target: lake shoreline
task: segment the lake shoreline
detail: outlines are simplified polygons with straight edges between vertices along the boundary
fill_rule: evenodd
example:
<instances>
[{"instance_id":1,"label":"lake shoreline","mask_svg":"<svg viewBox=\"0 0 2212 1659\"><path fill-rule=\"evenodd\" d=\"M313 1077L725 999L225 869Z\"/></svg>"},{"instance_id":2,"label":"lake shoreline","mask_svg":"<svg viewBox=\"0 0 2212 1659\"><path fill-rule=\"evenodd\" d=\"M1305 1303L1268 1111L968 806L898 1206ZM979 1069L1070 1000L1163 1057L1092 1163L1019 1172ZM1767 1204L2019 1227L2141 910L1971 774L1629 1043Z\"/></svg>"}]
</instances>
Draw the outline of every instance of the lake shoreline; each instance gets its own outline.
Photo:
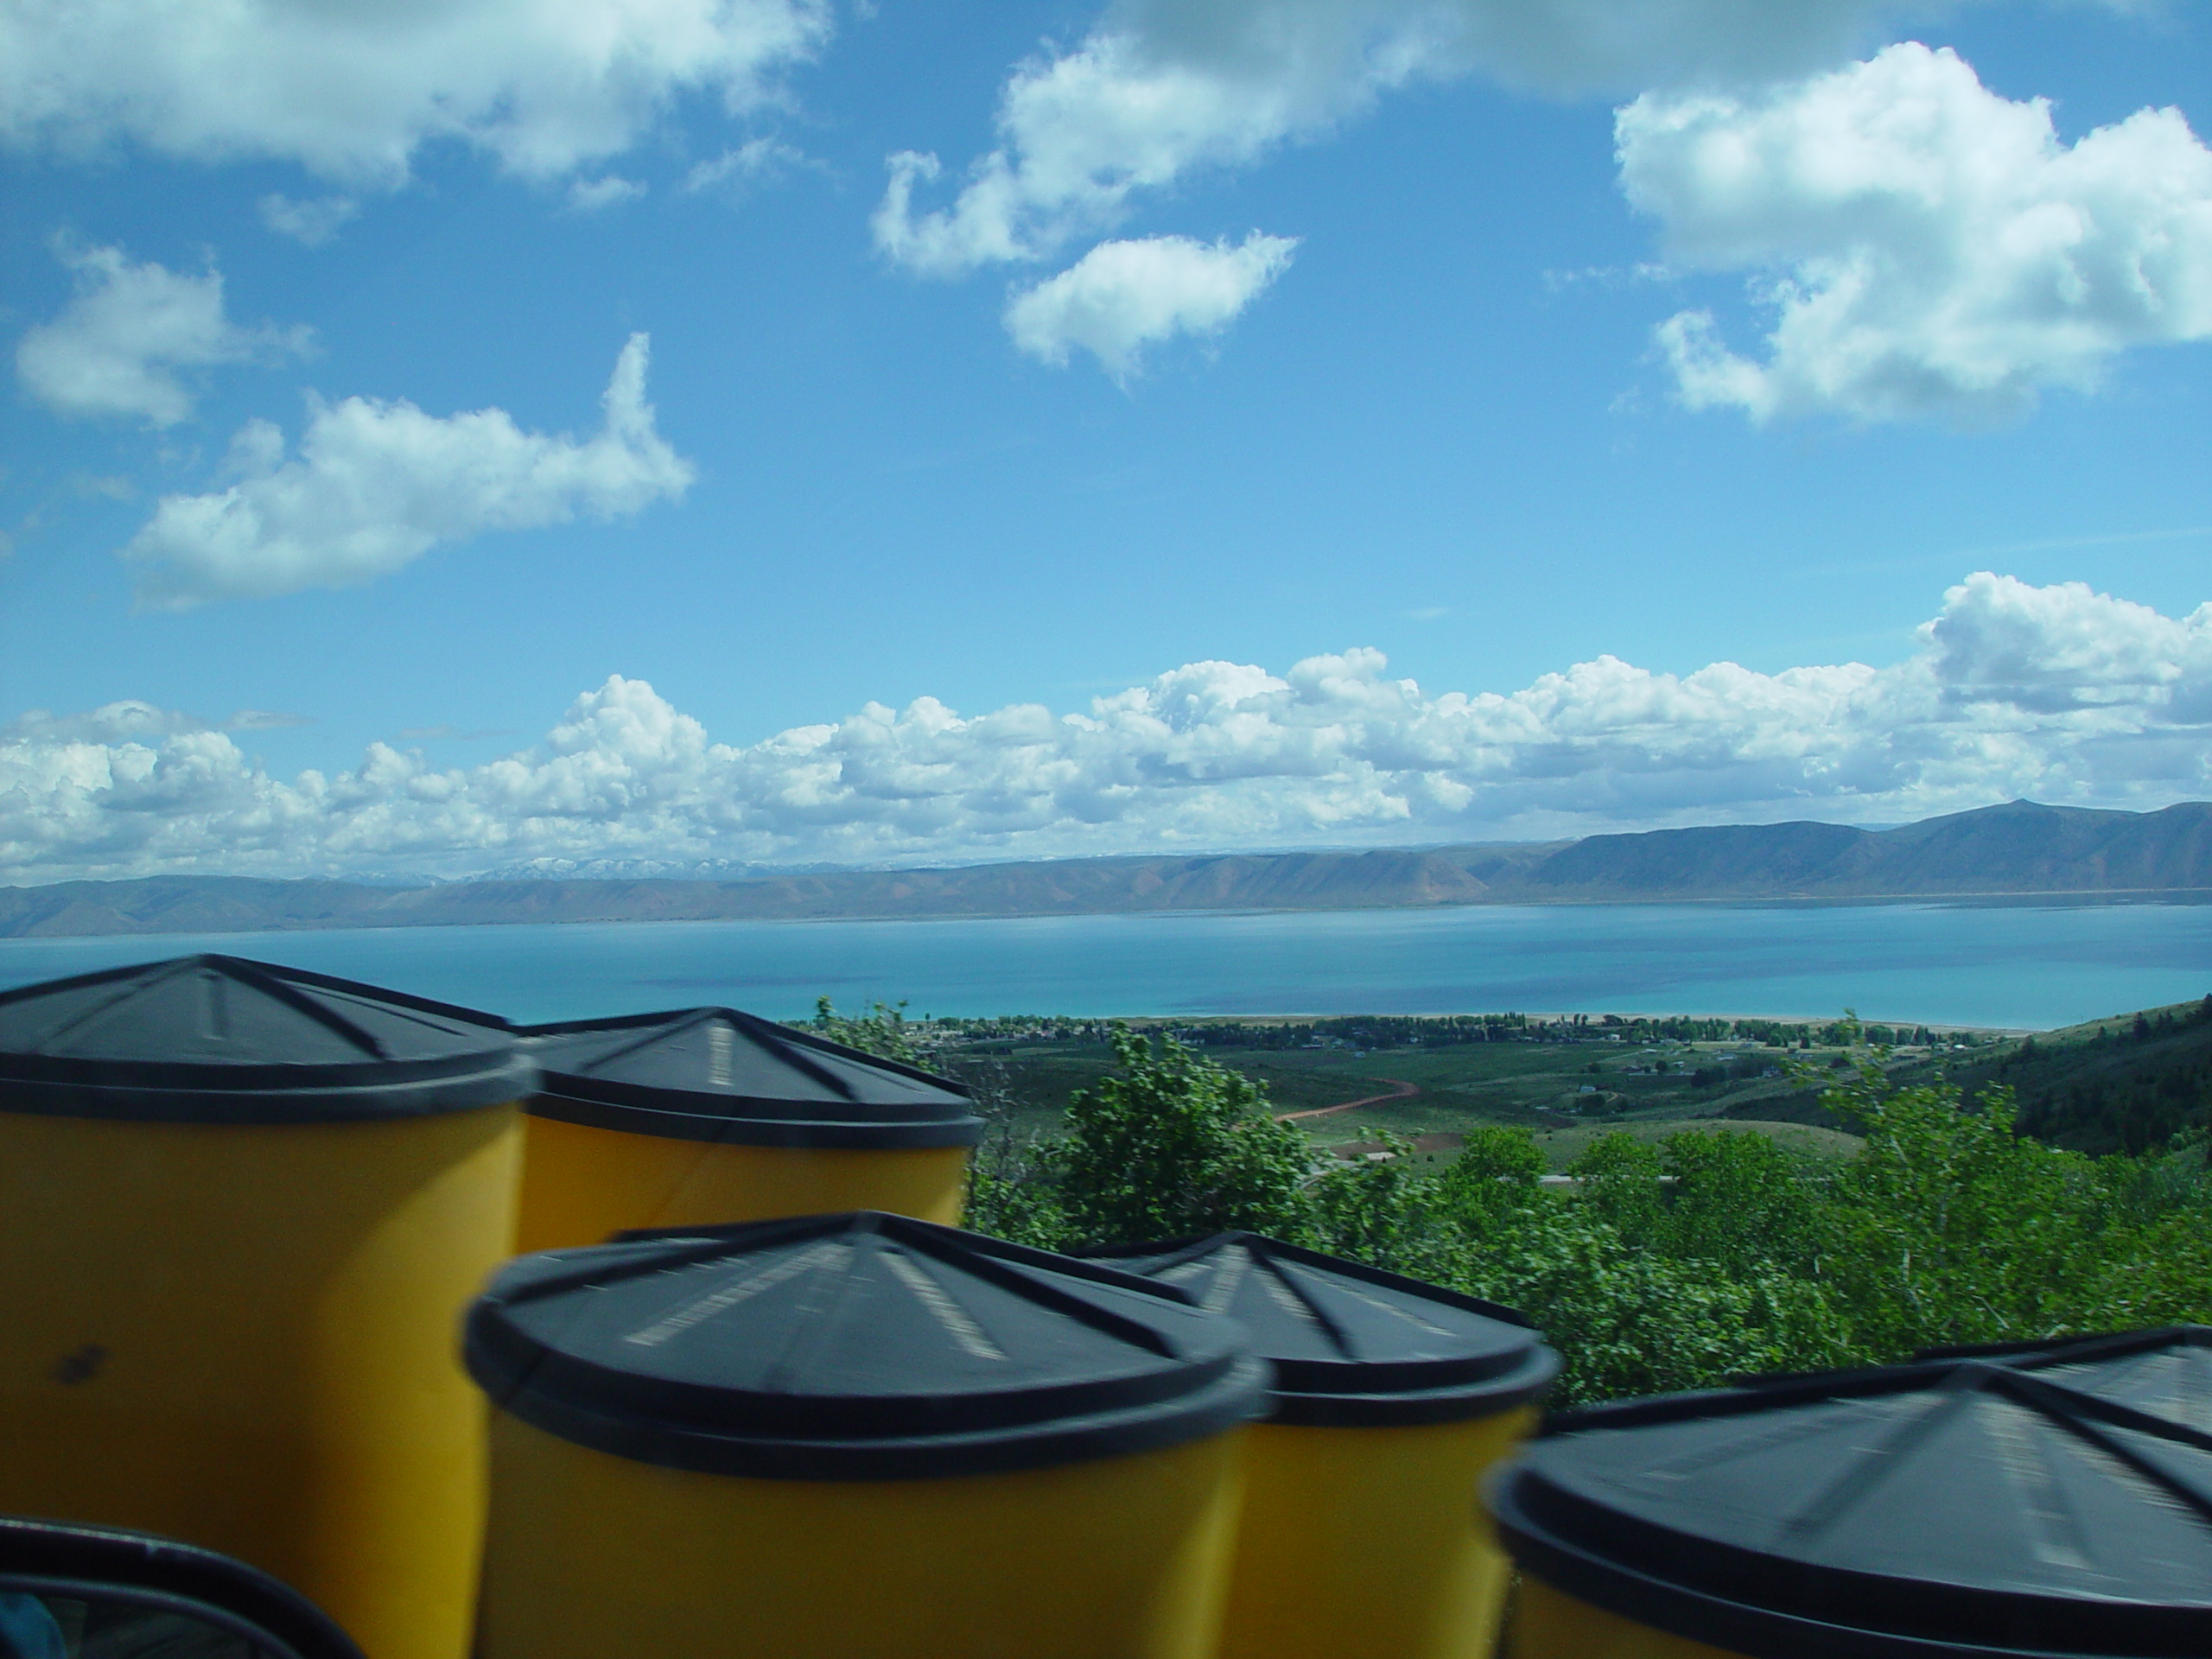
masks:
<instances>
[{"instance_id":1,"label":"lake shoreline","mask_svg":"<svg viewBox=\"0 0 2212 1659\"><path fill-rule=\"evenodd\" d=\"M2039 1031L2199 997L2212 988L2212 905L1961 906L1925 902L1885 906L1459 906L1439 909L846 921L834 927L747 921L546 923L0 939L0 986L205 951L263 958L536 1022L722 1003L778 1019L804 1019L824 994L847 1009L905 1001L913 1015L1253 1019L1544 1011L1827 1022L1853 1007L1870 1022L1980 1031Z\"/></svg>"}]
</instances>

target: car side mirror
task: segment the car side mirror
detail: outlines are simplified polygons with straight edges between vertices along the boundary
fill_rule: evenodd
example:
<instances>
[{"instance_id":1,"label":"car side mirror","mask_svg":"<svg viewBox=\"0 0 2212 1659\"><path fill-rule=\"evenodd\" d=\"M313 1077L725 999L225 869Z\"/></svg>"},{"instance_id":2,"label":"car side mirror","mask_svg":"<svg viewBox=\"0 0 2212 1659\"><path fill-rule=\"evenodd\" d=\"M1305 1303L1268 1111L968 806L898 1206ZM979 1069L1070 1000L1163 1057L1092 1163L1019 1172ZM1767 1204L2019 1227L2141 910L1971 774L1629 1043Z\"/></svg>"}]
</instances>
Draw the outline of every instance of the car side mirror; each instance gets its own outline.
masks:
<instances>
[{"instance_id":1,"label":"car side mirror","mask_svg":"<svg viewBox=\"0 0 2212 1659\"><path fill-rule=\"evenodd\" d=\"M0 1659L363 1659L353 1642L313 1604L267 1574L218 1553L154 1535L77 1523L0 1517Z\"/></svg>"}]
</instances>

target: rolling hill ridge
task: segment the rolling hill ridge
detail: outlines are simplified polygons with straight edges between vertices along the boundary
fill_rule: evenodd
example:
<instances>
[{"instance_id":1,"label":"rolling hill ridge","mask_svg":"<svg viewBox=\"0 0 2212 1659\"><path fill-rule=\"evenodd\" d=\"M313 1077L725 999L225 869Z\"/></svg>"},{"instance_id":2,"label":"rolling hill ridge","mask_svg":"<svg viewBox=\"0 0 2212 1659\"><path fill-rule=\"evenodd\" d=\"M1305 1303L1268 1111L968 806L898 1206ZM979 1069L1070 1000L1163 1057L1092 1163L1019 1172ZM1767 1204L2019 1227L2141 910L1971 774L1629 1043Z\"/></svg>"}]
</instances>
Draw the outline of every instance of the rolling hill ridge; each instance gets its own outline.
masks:
<instances>
[{"instance_id":1,"label":"rolling hill ridge","mask_svg":"<svg viewBox=\"0 0 2212 1659\"><path fill-rule=\"evenodd\" d=\"M1600 835L1567 842L1482 844L1421 849L1115 857L918 869L824 871L733 879L492 879L398 887L337 880L174 876L0 888L0 938L627 920L880 918L1172 912L1419 907L1458 905L1786 899L1851 900L1970 895L2212 893L2212 803L2189 802L2145 814L2013 803L1879 831L1808 822Z\"/></svg>"}]
</instances>

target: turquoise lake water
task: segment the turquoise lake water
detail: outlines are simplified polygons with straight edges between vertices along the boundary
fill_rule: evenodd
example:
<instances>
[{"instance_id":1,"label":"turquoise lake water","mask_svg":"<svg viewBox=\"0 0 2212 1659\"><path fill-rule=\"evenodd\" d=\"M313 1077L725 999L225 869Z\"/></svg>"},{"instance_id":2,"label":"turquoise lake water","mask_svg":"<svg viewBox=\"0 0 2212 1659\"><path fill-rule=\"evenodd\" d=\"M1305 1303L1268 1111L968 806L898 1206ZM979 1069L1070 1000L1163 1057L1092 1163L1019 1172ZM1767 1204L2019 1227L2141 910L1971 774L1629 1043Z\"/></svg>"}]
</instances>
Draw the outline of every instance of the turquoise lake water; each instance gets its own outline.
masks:
<instances>
[{"instance_id":1,"label":"turquoise lake water","mask_svg":"<svg viewBox=\"0 0 2212 1659\"><path fill-rule=\"evenodd\" d=\"M0 941L0 986L209 950L329 972L535 1021L723 1002L780 1019L805 1014L823 992L844 1007L906 998L914 1014L1560 1012L1725 1014L1831 1018L1848 1005L1868 1019L2042 1028L2212 994L2212 904L1501 906L1415 911L1198 914L881 922L599 924Z\"/></svg>"}]
</instances>

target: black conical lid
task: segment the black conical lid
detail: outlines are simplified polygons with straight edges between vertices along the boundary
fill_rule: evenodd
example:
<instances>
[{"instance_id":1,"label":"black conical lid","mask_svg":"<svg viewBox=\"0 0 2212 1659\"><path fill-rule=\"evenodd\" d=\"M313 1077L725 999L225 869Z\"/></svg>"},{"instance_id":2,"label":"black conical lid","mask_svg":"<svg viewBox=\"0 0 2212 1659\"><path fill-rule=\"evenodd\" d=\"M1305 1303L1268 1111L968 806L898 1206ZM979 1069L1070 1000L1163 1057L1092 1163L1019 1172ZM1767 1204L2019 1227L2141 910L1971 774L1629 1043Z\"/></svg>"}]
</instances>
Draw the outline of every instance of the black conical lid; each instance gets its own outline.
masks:
<instances>
[{"instance_id":1,"label":"black conical lid","mask_svg":"<svg viewBox=\"0 0 2212 1659\"><path fill-rule=\"evenodd\" d=\"M2198 1430L2212 1433L2212 1325L2181 1325L2123 1333L2019 1341L1928 1350L1917 1357L1923 1361L1968 1357L1986 1358L2042 1376L2069 1389Z\"/></svg>"},{"instance_id":2,"label":"black conical lid","mask_svg":"<svg viewBox=\"0 0 2212 1659\"><path fill-rule=\"evenodd\" d=\"M632 1459L711 1472L781 1478L884 1479L939 1477L1056 1465L1170 1446L1211 1434L1264 1413L1268 1370L1237 1325L1205 1313L1176 1292L1110 1269L906 1217L862 1212L624 1236L610 1244L522 1257L505 1268L468 1315L465 1356L472 1375L503 1408L551 1434Z\"/></svg>"},{"instance_id":3,"label":"black conical lid","mask_svg":"<svg viewBox=\"0 0 2212 1659\"><path fill-rule=\"evenodd\" d=\"M454 1111L518 1099L531 1092L536 1070L518 1051L512 1029L496 1017L310 972L223 956L202 955L54 981L0 994L0 1109L109 1118L238 1123L341 1121Z\"/></svg>"},{"instance_id":4,"label":"black conical lid","mask_svg":"<svg viewBox=\"0 0 2212 1659\"><path fill-rule=\"evenodd\" d=\"M1274 1421L1330 1426L1394 1425L1452 1421L1495 1413L1540 1395L1555 1376L1560 1362L1521 1315L1496 1305L1427 1283L1243 1231L1191 1241L1121 1247L1085 1253L1189 1292L1205 1309L1232 1317L1252 1332L1255 1349L1275 1367Z\"/></svg>"},{"instance_id":5,"label":"black conical lid","mask_svg":"<svg viewBox=\"0 0 2212 1659\"><path fill-rule=\"evenodd\" d=\"M2054 1384L2100 1399L2121 1410L2139 1412L2202 1435L2212 1444L2212 1326L2190 1325L2083 1340L2013 1361L2017 1368L2032 1370Z\"/></svg>"},{"instance_id":6,"label":"black conical lid","mask_svg":"<svg viewBox=\"0 0 2212 1659\"><path fill-rule=\"evenodd\" d=\"M915 1148L973 1146L984 1127L968 1093L956 1083L734 1010L703 1008L526 1027L521 1034L545 1074L532 1113L596 1127L680 1139L775 1146L849 1148Z\"/></svg>"},{"instance_id":7,"label":"black conical lid","mask_svg":"<svg viewBox=\"0 0 2212 1659\"><path fill-rule=\"evenodd\" d=\"M2132 1390L2171 1403L2174 1376L2202 1376L2193 1342L2166 1344L2171 1367L2085 1357L2079 1347L2054 1354L1956 1358L1604 1407L1567 1414L1491 1487L1490 1504L1522 1566L1573 1594L1643 1623L1754 1659L1917 1659L2064 1655L2195 1659L2212 1652L2212 1433L2181 1412L2146 1409L2126 1398Z\"/></svg>"}]
</instances>

